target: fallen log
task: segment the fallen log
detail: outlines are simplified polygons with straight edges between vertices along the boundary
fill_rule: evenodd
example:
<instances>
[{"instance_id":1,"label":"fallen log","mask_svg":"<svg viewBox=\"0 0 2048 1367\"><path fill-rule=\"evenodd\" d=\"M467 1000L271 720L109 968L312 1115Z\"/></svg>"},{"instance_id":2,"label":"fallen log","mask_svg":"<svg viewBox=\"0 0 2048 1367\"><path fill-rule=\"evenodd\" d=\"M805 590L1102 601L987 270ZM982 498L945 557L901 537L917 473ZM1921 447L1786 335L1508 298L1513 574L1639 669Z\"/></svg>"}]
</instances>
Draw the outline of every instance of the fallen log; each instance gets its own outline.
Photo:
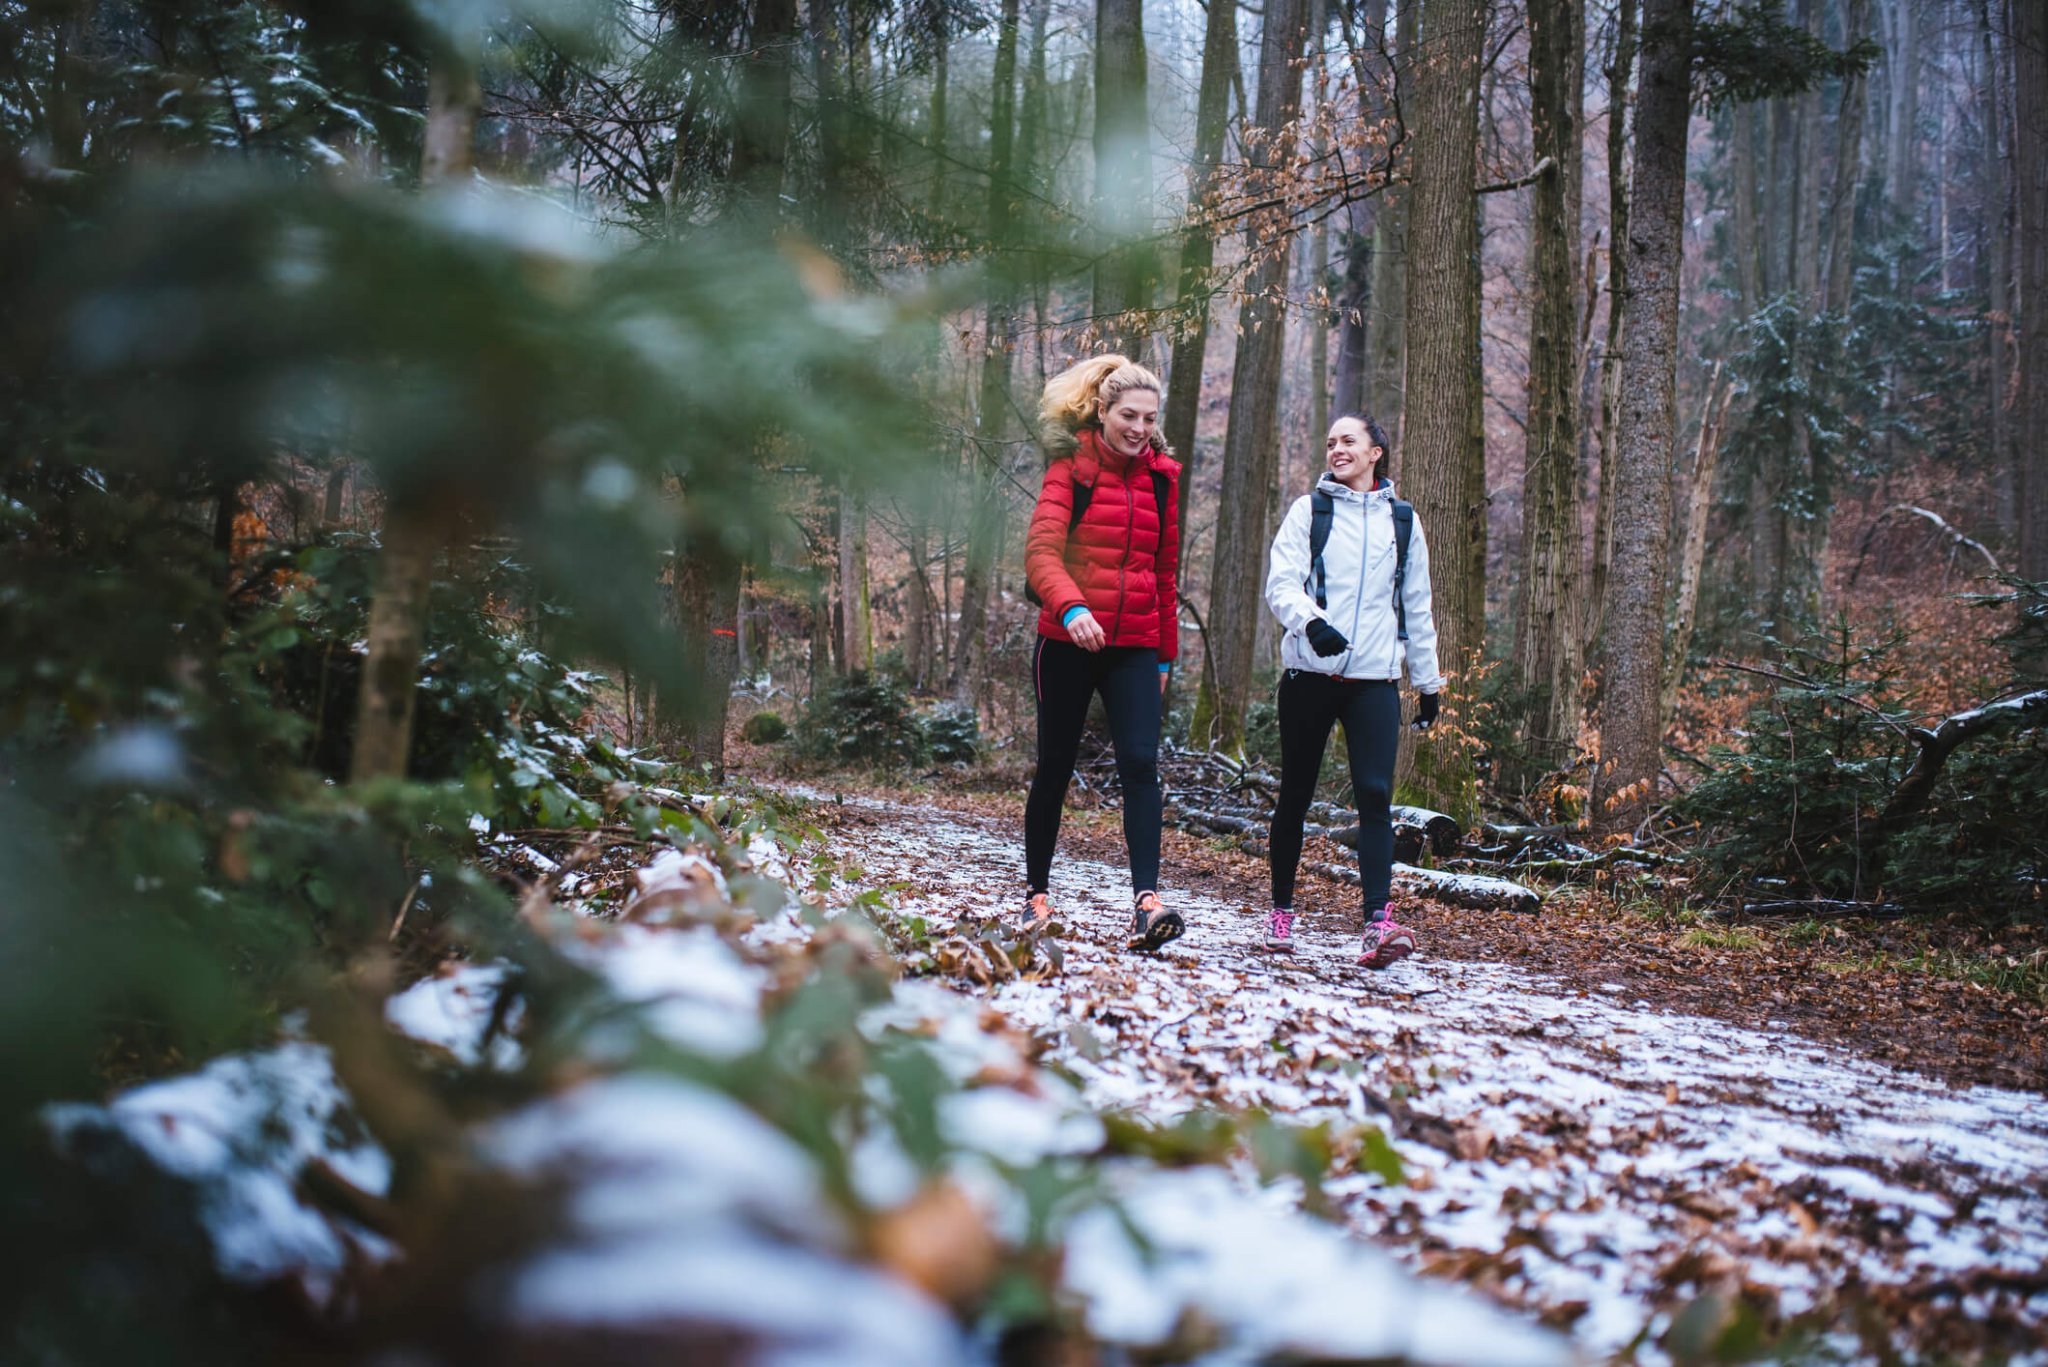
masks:
<instances>
[{"instance_id":1,"label":"fallen log","mask_svg":"<svg viewBox=\"0 0 2048 1367\"><path fill-rule=\"evenodd\" d=\"M1427 841L1426 831L1420 826L1395 822L1393 826L1394 844L1394 858L1399 862L1414 863L1422 857ZM1357 850L1362 833L1360 824L1353 824L1335 829L1326 829L1322 831L1328 838L1349 849Z\"/></svg>"},{"instance_id":2,"label":"fallen log","mask_svg":"<svg viewBox=\"0 0 2048 1367\"><path fill-rule=\"evenodd\" d=\"M1618 864L1633 864L1651 867L1668 865L1678 862L1674 857L1629 846L1595 853L1575 846L1569 848L1580 852L1565 857L1514 861L1511 866L1519 872L1559 873L1564 874L1610 868Z\"/></svg>"},{"instance_id":3,"label":"fallen log","mask_svg":"<svg viewBox=\"0 0 2048 1367\"><path fill-rule=\"evenodd\" d=\"M1441 858L1457 853L1463 842L1463 830L1455 819L1443 813L1404 804L1394 804L1389 811L1397 826L1402 825L1422 828L1433 853Z\"/></svg>"},{"instance_id":4,"label":"fallen log","mask_svg":"<svg viewBox=\"0 0 2048 1367\"><path fill-rule=\"evenodd\" d=\"M1393 870L1395 886L1411 893L1455 905L1474 909L1534 912L1540 908L1542 900L1540 893L1506 879L1480 874L1444 872L1419 868L1397 861ZM1326 876L1356 885L1361 881L1358 870L1343 865L1318 863L1306 867Z\"/></svg>"},{"instance_id":5,"label":"fallen log","mask_svg":"<svg viewBox=\"0 0 2048 1367\"><path fill-rule=\"evenodd\" d=\"M1480 826L1480 832L1489 846L1504 846L1511 852L1535 841L1547 839L1564 840L1571 828L1564 824L1503 824L1487 823Z\"/></svg>"},{"instance_id":6,"label":"fallen log","mask_svg":"<svg viewBox=\"0 0 2048 1367\"><path fill-rule=\"evenodd\" d=\"M1874 903L1814 898L1748 903L1725 915L1770 916L1778 917L1801 916L1817 919L1899 919L1912 914L1905 906L1893 903Z\"/></svg>"}]
</instances>

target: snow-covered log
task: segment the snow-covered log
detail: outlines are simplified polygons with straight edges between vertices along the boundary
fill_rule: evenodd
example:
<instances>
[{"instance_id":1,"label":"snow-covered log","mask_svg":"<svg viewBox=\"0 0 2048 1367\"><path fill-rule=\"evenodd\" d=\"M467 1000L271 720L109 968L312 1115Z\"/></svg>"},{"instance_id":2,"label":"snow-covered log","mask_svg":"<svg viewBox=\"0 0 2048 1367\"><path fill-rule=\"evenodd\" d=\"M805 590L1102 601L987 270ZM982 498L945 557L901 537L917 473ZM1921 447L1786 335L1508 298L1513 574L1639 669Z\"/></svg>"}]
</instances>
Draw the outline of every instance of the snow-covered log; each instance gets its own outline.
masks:
<instances>
[{"instance_id":1,"label":"snow-covered log","mask_svg":"<svg viewBox=\"0 0 2048 1367\"><path fill-rule=\"evenodd\" d=\"M1393 871L1394 886L1438 901L1474 909L1533 912L1541 908L1541 894L1510 880L1488 875L1427 870L1396 861ZM1358 870L1345 865L1320 863L1306 866L1324 875L1354 884L1360 881Z\"/></svg>"}]
</instances>

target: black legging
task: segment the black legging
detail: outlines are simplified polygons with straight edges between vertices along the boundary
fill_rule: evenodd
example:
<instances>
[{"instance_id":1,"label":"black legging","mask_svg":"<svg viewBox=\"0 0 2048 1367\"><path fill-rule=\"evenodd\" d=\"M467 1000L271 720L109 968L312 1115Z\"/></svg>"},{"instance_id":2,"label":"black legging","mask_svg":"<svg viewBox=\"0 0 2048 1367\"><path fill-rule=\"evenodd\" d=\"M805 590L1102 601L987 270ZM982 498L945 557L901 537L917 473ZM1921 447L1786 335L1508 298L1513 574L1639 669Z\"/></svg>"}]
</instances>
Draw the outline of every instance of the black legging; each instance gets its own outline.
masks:
<instances>
[{"instance_id":1,"label":"black legging","mask_svg":"<svg viewBox=\"0 0 2048 1367\"><path fill-rule=\"evenodd\" d=\"M1037 766L1025 809L1027 882L1030 892L1046 891L1066 792L1073 774L1091 695L1100 691L1107 713L1123 795L1122 816L1134 894L1157 890L1162 801L1157 765L1161 704L1157 650L1143 647L1108 647L1091 653L1074 644L1040 637L1033 659L1034 683L1038 705Z\"/></svg>"},{"instance_id":2,"label":"black legging","mask_svg":"<svg viewBox=\"0 0 2048 1367\"><path fill-rule=\"evenodd\" d=\"M1401 721L1398 686L1392 681L1347 680L1307 671L1287 670L1279 687L1278 716L1282 753L1281 786L1268 837L1274 907L1291 908L1306 813L1311 803L1332 724L1342 721L1360 820L1359 856L1364 908L1368 916L1389 903L1393 846L1389 802Z\"/></svg>"}]
</instances>

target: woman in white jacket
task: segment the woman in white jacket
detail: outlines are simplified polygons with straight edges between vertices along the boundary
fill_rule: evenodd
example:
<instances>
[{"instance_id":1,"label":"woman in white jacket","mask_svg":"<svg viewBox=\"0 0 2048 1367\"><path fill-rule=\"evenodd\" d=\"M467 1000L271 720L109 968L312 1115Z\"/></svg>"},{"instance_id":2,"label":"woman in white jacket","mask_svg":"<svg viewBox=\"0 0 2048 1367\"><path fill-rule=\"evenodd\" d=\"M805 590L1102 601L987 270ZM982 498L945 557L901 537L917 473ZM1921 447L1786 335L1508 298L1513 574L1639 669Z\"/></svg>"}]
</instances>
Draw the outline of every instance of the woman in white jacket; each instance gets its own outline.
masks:
<instances>
[{"instance_id":1,"label":"woman in white jacket","mask_svg":"<svg viewBox=\"0 0 2048 1367\"><path fill-rule=\"evenodd\" d=\"M1271 547L1265 597L1285 632L1277 710L1282 749L1281 788L1269 835L1273 906L1264 943L1271 950L1293 949L1293 891L1306 817L1332 726L1342 721L1360 818L1359 847L1365 918L1359 964L1383 969L1414 950L1414 935L1394 919L1390 900L1392 859L1391 786L1400 728L1399 680L1404 663L1421 698L1415 726L1420 731L1435 722L1443 680L1438 667L1426 540L1408 505L1399 502L1383 472L1389 453L1385 437L1370 416L1349 413L1332 424L1326 441L1328 469L1313 492L1294 501ZM1321 505L1328 532L1319 558L1311 548ZM1409 523L1403 555L1399 527Z\"/></svg>"}]
</instances>

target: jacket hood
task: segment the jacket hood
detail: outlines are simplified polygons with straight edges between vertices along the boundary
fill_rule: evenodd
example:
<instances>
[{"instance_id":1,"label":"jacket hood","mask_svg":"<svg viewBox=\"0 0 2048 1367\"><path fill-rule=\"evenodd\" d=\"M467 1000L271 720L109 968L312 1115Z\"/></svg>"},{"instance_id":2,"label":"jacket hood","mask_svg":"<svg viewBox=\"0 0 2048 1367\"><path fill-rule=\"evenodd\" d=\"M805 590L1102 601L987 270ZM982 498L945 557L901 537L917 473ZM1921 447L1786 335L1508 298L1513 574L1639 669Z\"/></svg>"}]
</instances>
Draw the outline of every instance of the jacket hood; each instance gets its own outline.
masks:
<instances>
[{"instance_id":1,"label":"jacket hood","mask_svg":"<svg viewBox=\"0 0 2048 1367\"><path fill-rule=\"evenodd\" d=\"M1040 433L1040 443L1048 463L1074 455L1078 452L1084 434L1095 434L1099 440L1100 425L1092 423L1077 429L1070 429L1061 424L1053 423L1045 426ZM1150 450L1156 468L1161 459L1172 463L1178 469L1172 449L1155 437Z\"/></svg>"}]
</instances>

